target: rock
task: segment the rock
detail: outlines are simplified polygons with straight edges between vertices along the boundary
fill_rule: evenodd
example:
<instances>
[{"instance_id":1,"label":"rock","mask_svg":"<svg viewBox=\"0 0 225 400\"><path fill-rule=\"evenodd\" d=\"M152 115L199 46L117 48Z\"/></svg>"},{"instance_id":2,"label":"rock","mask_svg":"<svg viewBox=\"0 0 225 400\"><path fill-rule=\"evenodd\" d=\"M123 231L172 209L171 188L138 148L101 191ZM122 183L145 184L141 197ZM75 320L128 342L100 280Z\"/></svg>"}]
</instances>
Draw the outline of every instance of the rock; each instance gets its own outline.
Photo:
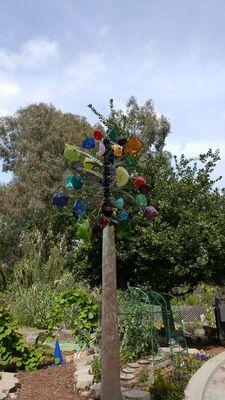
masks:
<instances>
[{"instance_id":1,"label":"rock","mask_svg":"<svg viewBox=\"0 0 225 400\"><path fill-rule=\"evenodd\" d=\"M30 346L35 346L38 342L39 341L42 339L44 332L34 332L36 333L29 334L25 339L26 344Z\"/></svg>"},{"instance_id":2,"label":"rock","mask_svg":"<svg viewBox=\"0 0 225 400\"><path fill-rule=\"evenodd\" d=\"M89 374L83 373L85 374L79 374L75 376L76 388L79 389L89 388L93 383L93 376Z\"/></svg>"},{"instance_id":3,"label":"rock","mask_svg":"<svg viewBox=\"0 0 225 400\"><path fill-rule=\"evenodd\" d=\"M127 367L123 369L122 372L126 373L130 374L128 373L133 373L135 370L135 368Z\"/></svg>"},{"instance_id":4,"label":"rock","mask_svg":"<svg viewBox=\"0 0 225 400\"><path fill-rule=\"evenodd\" d=\"M136 362L131 362L133 363L129 363L128 366L132 368L138 368L141 366Z\"/></svg>"},{"instance_id":5,"label":"rock","mask_svg":"<svg viewBox=\"0 0 225 400\"><path fill-rule=\"evenodd\" d=\"M122 399L126 400L130 399L131 400L150 400L150 393L144 391L138 390L126 390L122 391Z\"/></svg>"},{"instance_id":6,"label":"rock","mask_svg":"<svg viewBox=\"0 0 225 400\"><path fill-rule=\"evenodd\" d=\"M133 374L123 373L123 371L120 375L120 379L123 380L130 380L134 379L134 375Z\"/></svg>"},{"instance_id":7,"label":"rock","mask_svg":"<svg viewBox=\"0 0 225 400\"><path fill-rule=\"evenodd\" d=\"M100 382L95 384L90 387L90 398L94 400L96 400L100 399L101 393L101 384ZM123 387L121 387L122 394L124 392L122 391L127 391L127 389Z\"/></svg>"},{"instance_id":8,"label":"rock","mask_svg":"<svg viewBox=\"0 0 225 400\"><path fill-rule=\"evenodd\" d=\"M3 372L1 377L0 384L0 400L4 399L7 397L8 393L14 389L18 383L18 380L14 373Z\"/></svg>"}]
</instances>

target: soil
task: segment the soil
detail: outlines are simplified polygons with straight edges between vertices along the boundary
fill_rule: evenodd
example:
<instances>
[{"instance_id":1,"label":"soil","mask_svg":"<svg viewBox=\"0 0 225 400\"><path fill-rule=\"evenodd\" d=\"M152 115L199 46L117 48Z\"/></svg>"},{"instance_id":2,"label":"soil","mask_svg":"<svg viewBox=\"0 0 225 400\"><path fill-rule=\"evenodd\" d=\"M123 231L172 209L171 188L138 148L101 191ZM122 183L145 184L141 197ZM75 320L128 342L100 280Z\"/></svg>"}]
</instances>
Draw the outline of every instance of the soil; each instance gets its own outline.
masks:
<instances>
[{"instance_id":1,"label":"soil","mask_svg":"<svg viewBox=\"0 0 225 400\"><path fill-rule=\"evenodd\" d=\"M54 366L52 365L34 372L27 372L21 371L16 374L19 380L19 386L16 392L15 392L17 400L84 400L84 397L77 392L74 388L74 366L73 362L71 362L61 366ZM6 400L11 400L11 396L7 396Z\"/></svg>"}]
</instances>

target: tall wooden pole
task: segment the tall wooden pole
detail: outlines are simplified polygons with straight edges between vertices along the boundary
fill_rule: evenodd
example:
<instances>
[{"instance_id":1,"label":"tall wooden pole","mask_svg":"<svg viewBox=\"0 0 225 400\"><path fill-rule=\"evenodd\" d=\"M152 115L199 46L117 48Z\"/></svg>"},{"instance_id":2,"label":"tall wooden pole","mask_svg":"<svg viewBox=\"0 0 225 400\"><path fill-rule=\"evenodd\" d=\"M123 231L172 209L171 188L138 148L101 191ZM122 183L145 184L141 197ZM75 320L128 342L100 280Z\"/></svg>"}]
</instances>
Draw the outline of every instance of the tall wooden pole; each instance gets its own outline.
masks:
<instances>
[{"instance_id":1,"label":"tall wooden pole","mask_svg":"<svg viewBox=\"0 0 225 400\"><path fill-rule=\"evenodd\" d=\"M102 365L101 388L101 400L121 400L120 371L120 354L118 332L117 294L116 269L115 231L114 230L114 226L107 226L104 228L103 233L102 261L102 341L101 345Z\"/></svg>"},{"instance_id":2,"label":"tall wooden pole","mask_svg":"<svg viewBox=\"0 0 225 400\"><path fill-rule=\"evenodd\" d=\"M113 225L109 224L103 230L102 253L102 321L101 354L102 358L101 391L101 400L121 400L120 369L120 350L118 332L117 290L116 267L115 229ZM113 151L109 140L105 138L104 143L106 150L104 156L104 169L103 173L104 177L104 202L102 208L102 212L106 217L111 218L113 209L110 199L110 170L109 168Z\"/></svg>"}]
</instances>

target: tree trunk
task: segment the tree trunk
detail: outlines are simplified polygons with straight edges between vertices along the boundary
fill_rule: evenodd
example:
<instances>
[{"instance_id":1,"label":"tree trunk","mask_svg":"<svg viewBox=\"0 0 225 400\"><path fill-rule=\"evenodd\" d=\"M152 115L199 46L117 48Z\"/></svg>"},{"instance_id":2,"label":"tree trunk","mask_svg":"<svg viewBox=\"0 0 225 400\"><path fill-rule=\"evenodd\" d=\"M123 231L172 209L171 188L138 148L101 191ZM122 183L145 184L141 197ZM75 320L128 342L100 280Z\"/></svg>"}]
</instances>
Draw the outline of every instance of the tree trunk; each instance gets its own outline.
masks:
<instances>
[{"instance_id":1,"label":"tree trunk","mask_svg":"<svg viewBox=\"0 0 225 400\"><path fill-rule=\"evenodd\" d=\"M116 268L115 232L114 227L109 225L104 228L103 233L102 264L102 344L101 348L102 364L101 389L101 400L121 400L120 371L120 355L118 331L117 295Z\"/></svg>"}]
</instances>

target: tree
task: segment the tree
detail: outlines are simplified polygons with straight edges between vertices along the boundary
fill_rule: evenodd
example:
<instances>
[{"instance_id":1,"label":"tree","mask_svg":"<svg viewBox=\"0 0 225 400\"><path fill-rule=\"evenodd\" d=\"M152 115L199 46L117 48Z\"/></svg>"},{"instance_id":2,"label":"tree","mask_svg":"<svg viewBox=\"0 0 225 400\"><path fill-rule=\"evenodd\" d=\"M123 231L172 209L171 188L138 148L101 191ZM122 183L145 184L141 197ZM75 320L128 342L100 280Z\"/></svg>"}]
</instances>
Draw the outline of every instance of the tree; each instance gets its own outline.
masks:
<instances>
[{"instance_id":1,"label":"tree","mask_svg":"<svg viewBox=\"0 0 225 400\"><path fill-rule=\"evenodd\" d=\"M38 227L44 235L48 224L48 217L51 206L51 198L54 191L63 186L64 174L66 166L62 157L65 141L74 144L78 144L83 136L91 132L91 127L88 123L85 118L56 110L52 105L47 105L42 104L34 104L20 110L13 116L2 117L0 120L0 154L3 160L3 170L13 172L13 180L6 186L0 187L0 212L3 214L6 221L6 229L5 233L8 244L8 251L6 257L8 263L14 263L21 253L18 247L19 237L22 230L29 228L31 232L33 228Z\"/></svg>"},{"instance_id":2,"label":"tree","mask_svg":"<svg viewBox=\"0 0 225 400\"><path fill-rule=\"evenodd\" d=\"M223 285L225 281L225 199L213 185L217 182L210 178L219 156L210 150L206 155L200 155L198 160L186 159L183 155L180 160L175 159L175 167L170 166L163 155L155 156L149 154L142 172L151 185L151 196L152 202L158 210L160 215L151 225L144 225L140 215L136 217L132 216L129 229L121 241L121 234L118 230L117 248L118 280L120 287L127 287L128 282L131 285L147 285L158 291L173 292L174 287L185 287L191 290L202 282L209 284ZM94 244L79 250L83 255L82 261L79 254L75 269L78 276L88 279L92 285L98 285L100 281L100 259L101 247L97 238ZM129 211L132 215L132 206Z\"/></svg>"}]
</instances>

